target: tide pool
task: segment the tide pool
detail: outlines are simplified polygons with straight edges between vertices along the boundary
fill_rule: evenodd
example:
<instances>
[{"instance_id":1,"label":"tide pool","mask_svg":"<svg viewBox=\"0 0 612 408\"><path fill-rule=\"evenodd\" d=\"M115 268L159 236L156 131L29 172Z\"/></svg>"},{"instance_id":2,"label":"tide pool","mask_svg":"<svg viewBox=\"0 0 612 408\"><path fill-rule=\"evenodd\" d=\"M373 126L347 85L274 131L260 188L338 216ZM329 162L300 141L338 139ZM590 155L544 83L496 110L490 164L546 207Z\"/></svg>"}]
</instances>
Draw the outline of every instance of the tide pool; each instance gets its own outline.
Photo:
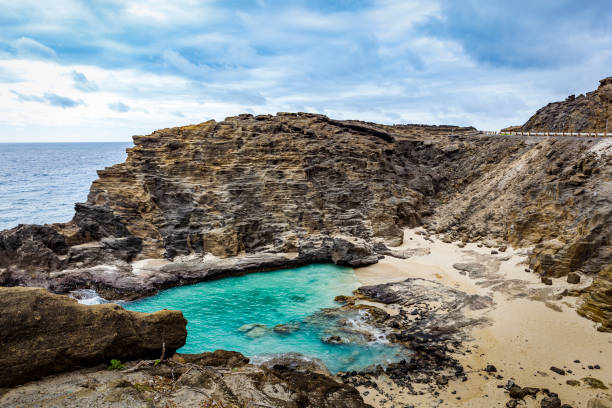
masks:
<instances>
[{"instance_id":1,"label":"tide pool","mask_svg":"<svg viewBox=\"0 0 612 408\"><path fill-rule=\"evenodd\" d=\"M188 336L186 344L179 352L186 353L197 353L221 349L238 351L256 360L280 353L295 352L322 360L332 372L362 369L370 365L396 361L406 358L406 351L402 348L390 345L380 331L367 325L362 312L340 313L332 308L339 307L333 298L338 295L350 295L359 285L352 269L326 264L318 264L297 268L233 277L165 290L154 296L123 304L126 309L143 312L154 312L162 309L181 310L188 321ZM338 342L337 335L344 344L328 344Z\"/></svg>"}]
</instances>

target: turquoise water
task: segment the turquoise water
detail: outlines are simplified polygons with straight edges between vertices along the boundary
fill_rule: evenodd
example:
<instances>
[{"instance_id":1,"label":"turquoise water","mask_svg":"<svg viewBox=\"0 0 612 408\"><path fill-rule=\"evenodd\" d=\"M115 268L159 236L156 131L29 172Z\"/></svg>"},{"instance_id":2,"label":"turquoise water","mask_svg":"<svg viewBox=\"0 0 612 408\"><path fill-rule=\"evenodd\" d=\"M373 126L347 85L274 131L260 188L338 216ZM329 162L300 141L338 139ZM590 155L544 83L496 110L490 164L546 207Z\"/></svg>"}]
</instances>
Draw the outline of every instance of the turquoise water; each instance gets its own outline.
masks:
<instances>
[{"instance_id":1,"label":"turquoise water","mask_svg":"<svg viewBox=\"0 0 612 408\"><path fill-rule=\"evenodd\" d=\"M404 350L387 344L383 334L367 325L359 312L347 314L325 308L337 308L338 304L333 300L336 295L350 295L359 285L352 269L325 264L319 264L299 268L252 274L168 289L154 296L122 305L128 310L151 312L163 309L181 310L188 321L188 333L187 344L178 352L193 353L222 349L239 351L247 356L259 358L279 353L296 352L322 360L332 372L361 369L373 364L383 364L388 361L396 361L406 357ZM321 340L337 335L345 341L350 340L349 344L328 344ZM292 333L279 333L272 328L280 324L286 324Z\"/></svg>"}]
</instances>

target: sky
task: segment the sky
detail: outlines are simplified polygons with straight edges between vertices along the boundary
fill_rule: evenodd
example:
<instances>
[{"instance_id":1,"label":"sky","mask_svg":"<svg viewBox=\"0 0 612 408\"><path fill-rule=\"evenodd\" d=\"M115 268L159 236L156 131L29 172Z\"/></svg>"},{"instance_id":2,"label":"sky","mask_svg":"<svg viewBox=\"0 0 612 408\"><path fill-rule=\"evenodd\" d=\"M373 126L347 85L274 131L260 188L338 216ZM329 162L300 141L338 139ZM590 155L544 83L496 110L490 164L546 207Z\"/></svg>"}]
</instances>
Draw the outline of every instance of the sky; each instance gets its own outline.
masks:
<instances>
[{"instance_id":1,"label":"sky","mask_svg":"<svg viewBox=\"0 0 612 408\"><path fill-rule=\"evenodd\" d=\"M156 129L217 120L242 113L260 114L293 111L322 113L337 119L357 119L389 124L408 123L469 125L485 131L523 123L539 108L550 102L596 89L599 79L612 75L612 7L609 0L524 0L502 1L480 0L176 0L32 1L0 0L0 142L130 141L133 134L148 134Z\"/></svg>"}]
</instances>

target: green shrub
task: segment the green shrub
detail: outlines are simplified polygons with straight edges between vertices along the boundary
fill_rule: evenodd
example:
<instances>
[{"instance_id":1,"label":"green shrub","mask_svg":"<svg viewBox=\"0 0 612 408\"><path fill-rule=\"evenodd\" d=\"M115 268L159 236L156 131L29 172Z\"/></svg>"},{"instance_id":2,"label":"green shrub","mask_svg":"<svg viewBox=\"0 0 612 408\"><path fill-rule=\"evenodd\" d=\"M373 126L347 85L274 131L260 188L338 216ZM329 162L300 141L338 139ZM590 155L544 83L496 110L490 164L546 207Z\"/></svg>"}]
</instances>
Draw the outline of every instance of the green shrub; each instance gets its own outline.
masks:
<instances>
[{"instance_id":1,"label":"green shrub","mask_svg":"<svg viewBox=\"0 0 612 408\"><path fill-rule=\"evenodd\" d=\"M116 359L112 359L108 368L108 370L121 370L125 368L125 366L121 361Z\"/></svg>"}]
</instances>

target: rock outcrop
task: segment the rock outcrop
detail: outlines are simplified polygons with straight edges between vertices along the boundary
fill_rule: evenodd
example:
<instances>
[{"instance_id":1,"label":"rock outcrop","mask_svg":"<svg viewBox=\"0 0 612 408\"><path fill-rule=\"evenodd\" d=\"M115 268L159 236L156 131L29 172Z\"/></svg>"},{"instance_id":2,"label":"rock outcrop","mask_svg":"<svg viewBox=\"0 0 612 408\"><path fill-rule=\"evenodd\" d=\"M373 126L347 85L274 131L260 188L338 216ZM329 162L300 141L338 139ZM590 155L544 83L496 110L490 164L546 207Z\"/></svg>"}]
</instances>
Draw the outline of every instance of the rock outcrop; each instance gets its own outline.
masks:
<instances>
[{"instance_id":1,"label":"rock outcrop","mask_svg":"<svg viewBox=\"0 0 612 408\"><path fill-rule=\"evenodd\" d=\"M602 133L606 131L606 120L610 122L608 131L612 134L612 76L601 80L597 90L576 96L571 94L565 101L551 103L540 109L523 125L505 129L502 131L547 132L597 132Z\"/></svg>"},{"instance_id":2,"label":"rock outcrop","mask_svg":"<svg viewBox=\"0 0 612 408\"><path fill-rule=\"evenodd\" d=\"M424 141L426 135L473 132L472 128L409 126L392 127L352 121L336 121L316 114L280 114L258 116L242 115L217 123L212 121L192 126L160 130L148 136L136 136L126 162L99 171L100 178L93 183L86 203L76 205L76 214L70 223L42 226L21 226L0 233L0 285L39 285L60 293L83 287L94 287L112 298L128 298L149 293L161 287L217 277L233 273L320 262L359 266L377 262L379 256L373 245L379 241L392 245L401 243L403 227L419 225L427 209L425 199L444 189L445 181L452 176L460 148L456 143ZM175 262L150 272L135 269L132 262L147 258L165 258Z\"/></svg>"},{"instance_id":3,"label":"rock outcrop","mask_svg":"<svg viewBox=\"0 0 612 408\"><path fill-rule=\"evenodd\" d=\"M402 228L422 225L449 240L494 241L520 246L534 246L530 261L532 270L545 276L561 276L574 272L598 276L594 285L583 294L588 304L588 316L602 323L602 330L611 328L609 313L595 312L612 303L609 274L602 273L611 263L612 184L611 147L609 139L523 138L480 135L471 128L406 125L390 126L353 121L337 121L314 113L281 114L275 115L242 115L221 121L157 131L147 136L137 136L125 162L102 170L92 186L86 203L77 204L75 217L70 223L41 226L22 226L0 232L0 285L37 285L62 293L79 288L95 288L106 298L132 298L152 293L160 288L240 273L323 262L354 266L372 264L402 241ZM612 85L605 79L597 94L600 101ZM153 264L148 258L164 259Z\"/></svg>"},{"instance_id":4,"label":"rock outcrop","mask_svg":"<svg viewBox=\"0 0 612 408\"><path fill-rule=\"evenodd\" d=\"M49 378L14 389L0 396L0 406L75 407L149 407L153 406L172 407L245 407L258 406L276 408L320 408L324 407L345 408L368 408L359 393L354 387L338 382L330 376L310 371L304 368L281 364L276 364L270 367L249 365L247 358L236 352L218 351L196 355L177 355L171 360L158 364L128 363L125 371L84 370Z\"/></svg>"},{"instance_id":5,"label":"rock outcrop","mask_svg":"<svg viewBox=\"0 0 612 408\"><path fill-rule=\"evenodd\" d=\"M186 322L180 311L161 311L151 314L130 312L115 304L88 306L78 304L77 301L66 296L50 294L45 289L29 288L0 288L0 368L0 388L12 386L49 375L110 362L111 359L160 358L164 346L166 356L171 356L176 350L184 345L186 340Z\"/></svg>"}]
</instances>

